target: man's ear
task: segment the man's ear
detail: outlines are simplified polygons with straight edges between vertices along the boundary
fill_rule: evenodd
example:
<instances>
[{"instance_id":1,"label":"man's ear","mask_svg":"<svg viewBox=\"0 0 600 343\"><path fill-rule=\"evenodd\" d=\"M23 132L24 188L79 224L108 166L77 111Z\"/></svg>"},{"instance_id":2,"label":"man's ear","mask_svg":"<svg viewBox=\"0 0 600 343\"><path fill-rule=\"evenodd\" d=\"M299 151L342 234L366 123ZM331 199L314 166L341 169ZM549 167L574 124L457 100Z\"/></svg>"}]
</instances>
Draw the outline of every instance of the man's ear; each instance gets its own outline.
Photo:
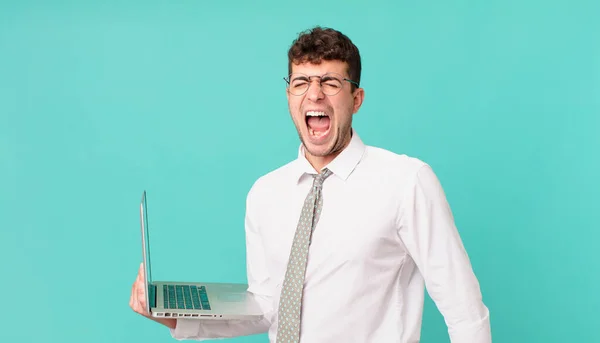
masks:
<instances>
[{"instance_id":1,"label":"man's ear","mask_svg":"<svg viewBox=\"0 0 600 343\"><path fill-rule=\"evenodd\" d=\"M353 114L358 112L358 111L362 105L362 104L364 100L365 93L363 88L357 88L354 93L354 99L353 97L354 102L353 107Z\"/></svg>"}]
</instances>

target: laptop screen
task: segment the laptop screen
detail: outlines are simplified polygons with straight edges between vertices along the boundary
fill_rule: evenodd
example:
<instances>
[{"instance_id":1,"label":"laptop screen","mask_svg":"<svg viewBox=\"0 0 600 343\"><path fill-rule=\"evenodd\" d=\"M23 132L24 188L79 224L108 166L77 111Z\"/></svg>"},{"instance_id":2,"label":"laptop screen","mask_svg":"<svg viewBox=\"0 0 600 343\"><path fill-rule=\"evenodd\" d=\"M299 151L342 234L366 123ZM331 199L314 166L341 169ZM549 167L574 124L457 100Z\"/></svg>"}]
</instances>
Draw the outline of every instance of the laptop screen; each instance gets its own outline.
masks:
<instances>
[{"instance_id":1,"label":"laptop screen","mask_svg":"<svg viewBox=\"0 0 600 343\"><path fill-rule=\"evenodd\" d=\"M152 305L150 301L153 297L154 290L152 286L151 266L150 257L150 249L148 227L147 201L146 196L146 191L144 191L142 197L140 208L140 216L142 235L143 265L144 263L144 276L146 283L147 288L146 297L147 310L149 312Z\"/></svg>"}]
</instances>

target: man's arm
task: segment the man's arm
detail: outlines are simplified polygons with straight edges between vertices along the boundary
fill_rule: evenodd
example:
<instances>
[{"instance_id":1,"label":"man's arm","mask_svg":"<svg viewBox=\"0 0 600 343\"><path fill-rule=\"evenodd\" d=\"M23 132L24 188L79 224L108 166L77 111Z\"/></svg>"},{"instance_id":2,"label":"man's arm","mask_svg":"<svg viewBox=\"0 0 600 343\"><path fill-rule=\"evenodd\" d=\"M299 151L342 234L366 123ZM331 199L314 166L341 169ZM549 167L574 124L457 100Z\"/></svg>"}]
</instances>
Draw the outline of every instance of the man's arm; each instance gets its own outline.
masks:
<instances>
[{"instance_id":1,"label":"man's arm","mask_svg":"<svg viewBox=\"0 0 600 343\"><path fill-rule=\"evenodd\" d=\"M491 332L488 308L483 303L479 283L474 273L469 259L455 225L452 213L444 192L434 172L428 165L424 165L419 170L414 181L408 189L399 218L399 234L410 254L424 278L428 293L445 319L450 337L452 343L491 343Z\"/></svg>"},{"instance_id":2,"label":"man's arm","mask_svg":"<svg viewBox=\"0 0 600 343\"><path fill-rule=\"evenodd\" d=\"M267 270L262 241L258 230L256 218L258 214L256 210L256 204L253 200L253 194L251 189L246 202L245 232L246 236L247 273L249 288L248 290L262 309L265 316L259 320L226 320L204 321L189 319L161 319L152 317L146 312L145 299L145 291L143 281L143 271L141 267L132 289L130 305L134 311L169 328L172 337L178 340L205 340L243 336L267 332L270 326L272 312L270 279Z\"/></svg>"},{"instance_id":3,"label":"man's arm","mask_svg":"<svg viewBox=\"0 0 600 343\"><path fill-rule=\"evenodd\" d=\"M219 338L225 338L257 334L267 332L271 324L272 306L272 289L270 285L270 276L267 268L264 249L258 223L260 204L256 192L255 184L248 194L246 201L245 230L246 242L246 258L248 285L248 290L262 309L264 316L261 320L239 320L199 322L192 319L179 319L175 328L170 329L172 337L179 340L187 339L200 340Z\"/></svg>"}]
</instances>

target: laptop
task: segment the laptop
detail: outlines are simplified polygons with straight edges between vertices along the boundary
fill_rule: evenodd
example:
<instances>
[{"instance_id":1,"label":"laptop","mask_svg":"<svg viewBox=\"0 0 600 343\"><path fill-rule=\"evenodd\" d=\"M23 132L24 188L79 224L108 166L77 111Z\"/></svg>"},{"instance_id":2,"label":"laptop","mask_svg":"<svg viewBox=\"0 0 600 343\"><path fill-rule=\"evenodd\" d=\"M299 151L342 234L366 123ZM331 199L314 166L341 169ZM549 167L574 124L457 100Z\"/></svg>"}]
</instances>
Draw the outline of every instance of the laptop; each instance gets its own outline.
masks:
<instances>
[{"instance_id":1,"label":"laptop","mask_svg":"<svg viewBox=\"0 0 600 343\"><path fill-rule=\"evenodd\" d=\"M259 319L263 317L263 313L257 303L247 291L248 285L237 283L184 282L153 281L151 276L150 253L150 246L148 228L148 217L146 191L144 191L140 205L140 214L142 241L144 280L147 290L146 295L147 310L153 317L164 318L186 318L204 320Z\"/></svg>"}]
</instances>

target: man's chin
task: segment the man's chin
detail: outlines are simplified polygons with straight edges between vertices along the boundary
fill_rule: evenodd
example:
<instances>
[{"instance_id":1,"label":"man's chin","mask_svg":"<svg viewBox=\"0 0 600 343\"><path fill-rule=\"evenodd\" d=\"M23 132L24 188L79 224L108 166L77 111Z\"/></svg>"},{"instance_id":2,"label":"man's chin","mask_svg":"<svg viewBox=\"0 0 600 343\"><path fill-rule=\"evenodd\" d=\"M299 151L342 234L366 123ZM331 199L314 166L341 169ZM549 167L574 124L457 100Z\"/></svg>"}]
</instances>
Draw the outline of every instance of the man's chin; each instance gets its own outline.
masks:
<instances>
[{"instance_id":1,"label":"man's chin","mask_svg":"<svg viewBox=\"0 0 600 343\"><path fill-rule=\"evenodd\" d=\"M324 157L328 156L332 154L332 150L331 144L327 143L328 144L314 144L310 142L305 142L304 145L305 149L311 156L318 157Z\"/></svg>"}]
</instances>

